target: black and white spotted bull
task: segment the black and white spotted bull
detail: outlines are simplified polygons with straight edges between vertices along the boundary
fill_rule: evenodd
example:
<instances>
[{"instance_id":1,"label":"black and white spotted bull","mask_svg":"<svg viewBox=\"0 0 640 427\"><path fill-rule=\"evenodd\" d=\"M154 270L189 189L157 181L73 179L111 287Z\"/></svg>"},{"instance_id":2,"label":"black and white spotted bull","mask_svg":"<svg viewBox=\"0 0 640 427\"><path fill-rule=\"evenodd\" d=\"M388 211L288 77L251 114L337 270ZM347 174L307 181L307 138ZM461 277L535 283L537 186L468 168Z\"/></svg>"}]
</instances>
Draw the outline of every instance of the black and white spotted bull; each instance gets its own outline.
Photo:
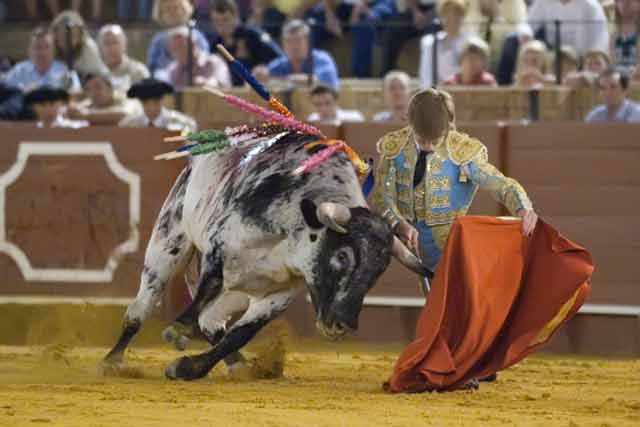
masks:
<instances>
[{"instance_id":1,"label":"black and white spotted bull","mask_svg":"<svg viewBox=\"0 0 640 427\"><path fill-rule=\"evenodd\" d=\"M200 270L192 304L165 332L165 337L180 345L186 337L201 332L213 348L202 354L176 359L166 370L167 378L196 379L204 376L222 359L230 366L242 359L238 352L262 327L285 310L294 298L306 285L317 315L317 328L326 337L334 339L356 329L364 296L389 264L392 255L420 275L426 273L419 261L393 234L386 222L368 209L352 164L341 152L308 173L297 175L292 173L300 163L321 146L306 152L303 145L318 140L318 136L291 134L260 138L242 143L221 153L196 156L179 176L161 210L147 249L138 294L126 311L122 333L117 343L105 358L107 364L121 362L125 349L159 300L172 276L183 269L195 253L200 254ZM241 317L228 327L231 316Z\"/></svg>"}]
</instances>

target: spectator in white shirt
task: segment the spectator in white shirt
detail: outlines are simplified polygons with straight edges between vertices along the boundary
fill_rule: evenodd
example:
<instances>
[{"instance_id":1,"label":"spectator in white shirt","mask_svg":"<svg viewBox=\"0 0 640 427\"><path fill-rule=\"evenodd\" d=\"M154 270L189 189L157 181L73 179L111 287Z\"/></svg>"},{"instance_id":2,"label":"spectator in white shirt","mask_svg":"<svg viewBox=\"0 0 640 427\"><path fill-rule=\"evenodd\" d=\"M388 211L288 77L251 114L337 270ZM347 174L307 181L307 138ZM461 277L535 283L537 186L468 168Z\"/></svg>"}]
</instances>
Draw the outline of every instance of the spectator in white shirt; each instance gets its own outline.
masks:
<instances>
[{"instance_id":1,"label":"spectator in white shirt","mask_svg":"<svg viewBox=\"0 0 640 427\"><path fill-rule=\"evenodd\" d=\"M108 69L115 90L125 93L131 85L145 78L149 78L149 72L146 66L140 62L130 58L127 54L127 37L121 26L116 24L110 24L102 27L98 34L98 42L102 59Z\"/></svg>"},{"instance_id":2,"label":"spectator in white shirt","mask_svg":"<svg viewBox=\"0 0 640 427\"><path fill-rule=\"evenodd\" d=\"M402 71L393 70L386 74L384 78L384 99L387 110L376 113L373 117L373 122L387 122L402 123L407 121L407 110L410 93L410 78L408 74Z\"/></svg>"},{"instance_id":3,"label":"spectator in white shirt","mask_svg":"<svg viewBox=\"0 0 640 427\"><path fill-rule=\"evenodd\" d=\"M467 2L463 0L442 0L438 7L438 11L442 24L443 30L434 35L430 34L423 37L420 44L420 56L419 75L421 87L426 88L436 85L459 71L459 56L470 34L462 30L464 17L467 11ZM433 47L437 37L437 82L433 82Z\"/></svg>"},{"instance_id":4,"label":"spectator in white shirt","mask_svg":"<svg viewBox=\"0 0 640 427\"><path fill-rule=\"evenodd\" d=\"M337 92L329 86L319 85L312 89L311 94L311 101L316 111L308 116L308 121L323 124L339 126L343 122L364 122L363 114L356 110L345 110L340 108L337 102L338 96Z\"/></svg>"},{"instance_id":5,"label":"spectator in white shirt","mask_svg":"<svg viewBox=\"0 0 640 427\"><path fill-rule=\"evenodd\" d=\"M555 20L560 21L561 46L567 45L573 47L581 57L588 51L595 49L605 51L609 50L609 36L606 17L602 6L598 0L535 0L528 14L528 21L535 33L542 29L544 33L545 40L552 46L555 41Z\"/></svg>"}]
</instances>

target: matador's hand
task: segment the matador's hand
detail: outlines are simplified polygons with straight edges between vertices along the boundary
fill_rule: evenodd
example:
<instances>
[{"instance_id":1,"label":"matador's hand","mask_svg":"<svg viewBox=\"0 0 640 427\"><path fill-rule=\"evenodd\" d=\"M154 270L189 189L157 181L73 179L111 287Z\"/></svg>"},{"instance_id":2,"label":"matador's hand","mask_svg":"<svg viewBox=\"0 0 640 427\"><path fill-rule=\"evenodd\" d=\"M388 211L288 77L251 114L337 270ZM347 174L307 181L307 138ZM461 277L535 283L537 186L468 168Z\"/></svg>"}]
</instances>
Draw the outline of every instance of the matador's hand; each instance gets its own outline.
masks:
<instances>
[{"instance_id":1,"label":"matador's hand","mask_svg":"<svg viewBox=\"0 0 640 427\"><path fill-rule=\"evenodd\" d=\"M418 231L410 224L406 220L401 220L397 227L397 232L398 236L405 244L411 250L416 254L418 253Z\"/></svg>"},{"instance_id":2,"label":"matador's hand","mask_svg":"<svg viewBox=\"0 0 640 427\"><path fill-rule=\"evenodd\" d=\"M537 223L538 219L537 215L533 209L520 209L517 213L522 220L522 231L524 236L530 236L533 232Z\"/></svg>"}]
</instances>

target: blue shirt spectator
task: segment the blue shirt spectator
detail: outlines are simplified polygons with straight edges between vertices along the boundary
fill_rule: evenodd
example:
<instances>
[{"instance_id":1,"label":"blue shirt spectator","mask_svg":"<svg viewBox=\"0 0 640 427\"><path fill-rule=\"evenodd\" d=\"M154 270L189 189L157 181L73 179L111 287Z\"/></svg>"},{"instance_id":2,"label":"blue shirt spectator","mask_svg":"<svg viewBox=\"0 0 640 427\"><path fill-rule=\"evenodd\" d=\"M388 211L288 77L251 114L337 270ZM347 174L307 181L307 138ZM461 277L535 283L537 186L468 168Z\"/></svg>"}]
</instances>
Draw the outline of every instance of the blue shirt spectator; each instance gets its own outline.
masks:
<instances>
[{"instance_id":1,"label":"blue shirt spectator","mask_svg":"<svg viewBox=\"0 0 640 427\"><path fill-rule=\"evenodd\" d=\"M629 77L624 73L611 68L602 73L598 79L598 85L604 104L595 107L586 117L586 122L590 123L603 122L615 122L640 123L640 106L626 98L626 93L629 82Z\"/></svg>"},{"instance_id":2,"label":"blue shirt spectator","mask_svg":"<svg viewBox=\"0 0 640 427\"><path fill-rule=\"evenodd\" d=\"M618 109L608 107L607 105L598 105L587 115L586 120L587 123L615 122L640 123L640 105L627 99L626 98Z\"/></svg>"},{"instance_id":3,"label":"blue shirt spectator","mask_svg":"<svg viewBox=\"0 0 640 427\"><path fill-rule=\"evenodd\" d=\"M309 47L309 34L310 30L307 24L300 20L294 20L286 24L283 30L283 48L285 55L275 59L270 62L267 67L269 76L280 77L312 73L315 79L335 90L339 87L337 68L333 58L325 51L314 49L310 52Z\"/></svg>"},{"instance_id":4,"label":"blue shirt spectator","mask_svg":"<svg viewBox=\"0 0 640 427\"><path fill-rule=\"evenodd\" d=\"M168 49L168 43L169 39L168 34L168 29L155 35L152 40L148 49L147 56L147 65L152 75L156 73L157 71L165 69L173 60ZM209 44L205 36L198 30L194 28L192 33L194 41L200 51L207 53L211 52Z\"/></svg>"},{"instance_id":5,"label":"blue shirt spectator","mask_svg":"<svg viewBox=\"0 0 640 427\"><path fill-rule=\"evenodd\" d=\"M72 92L78 92L82 89L79 80L75 70L70 73L66 65L62 62L54 59L54 42L52 33L43 28L38 28L32 33L29 48L29 59L16 64L7 74L4 80L7 85L13 87L18 88L26 92L41 86L47 86L55 88L69 89Z\"/></svg>"},{"instance_id":6,"label":"blue shirt spectator","mask_svg":"<svg viewBox=\"0 0 640 427\"><path fill-rule=\"evenodd\" d=\"M339 87L339 82L337 68L333 59L327 52L321 50L313 49L311 53L311 61L307 59L303 64L300 72L306 74L313 70L313 74L318 81L327 85L336 91ZM285 77L295 73L289 58L285 55L275 59L268 64L269 75L276 77Z\"/></svg>"}]
</instances>

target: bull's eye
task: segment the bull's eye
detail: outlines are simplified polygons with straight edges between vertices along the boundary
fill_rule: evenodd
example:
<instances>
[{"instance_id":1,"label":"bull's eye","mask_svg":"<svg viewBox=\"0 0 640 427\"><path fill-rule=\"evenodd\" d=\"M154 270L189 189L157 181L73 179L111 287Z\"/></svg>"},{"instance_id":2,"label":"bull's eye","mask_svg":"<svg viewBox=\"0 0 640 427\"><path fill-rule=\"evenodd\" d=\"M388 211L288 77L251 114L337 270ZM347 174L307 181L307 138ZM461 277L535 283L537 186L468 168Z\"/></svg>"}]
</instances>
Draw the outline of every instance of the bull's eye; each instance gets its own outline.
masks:
<instances>
[{"instance_id":1,"label":"bull's eye","mask_svg":"<svg viewBox=\"0 0 640 427\"><path fill-rule=\"evenodd\" d=\"M354 256L352 248L342 248L336 252L334 256L331 258L330 263L333 269L337 271L343 271L349 268L351 264L352 264L354 260Z\"/></svg>"}]
</instances>

